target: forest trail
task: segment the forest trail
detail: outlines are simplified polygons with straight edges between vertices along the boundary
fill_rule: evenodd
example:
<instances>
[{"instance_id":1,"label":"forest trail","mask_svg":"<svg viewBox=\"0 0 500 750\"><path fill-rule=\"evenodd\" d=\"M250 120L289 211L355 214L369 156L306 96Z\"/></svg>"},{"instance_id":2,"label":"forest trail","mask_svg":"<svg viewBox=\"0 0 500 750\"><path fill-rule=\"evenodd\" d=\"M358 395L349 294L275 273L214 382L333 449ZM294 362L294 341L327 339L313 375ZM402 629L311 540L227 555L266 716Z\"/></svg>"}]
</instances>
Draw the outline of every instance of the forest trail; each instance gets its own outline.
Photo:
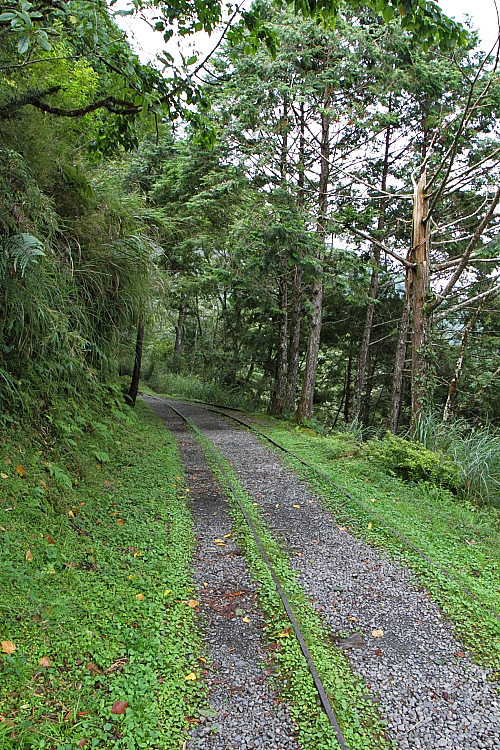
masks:
<instances>
[{"instance_id":1,"label":"forest trail","mask_svg":"<svg viewBox=\"0 0 500 750\"><path fill-rule=\"evenodd\" d=\"M275 452L262 444L255 436L197 405L172 402L195 424L229 462L273 535L279 540L304 591L329 628L333 641L347 634L357 634L356 646L345 651L352 669L365 682L365 692L387 720L387 733L400 750L418 748L500 748L500 700L486 670L474 664L467 656L462 645L453 637L451 626L410 571L358 539L336 523L332 515ZM248 571L230 536L221 547L214 542L233 532L224 496L203 489L210 480L196 440L162 398L144 396L177 438L189 481L198 540L195 573L212 661L219 671L219 678L208 680L210 706L218 713L216 721L197 727L189 747L232 748L276 748L295 747L294 726L285 707L278 702L275 707L267 683L262 618L255 600L256 585L248 579ZM228 593L242 591L235 612L246 612L251 622L244 625L242 616L227 617Z\"/></svg>"}]
</instances>

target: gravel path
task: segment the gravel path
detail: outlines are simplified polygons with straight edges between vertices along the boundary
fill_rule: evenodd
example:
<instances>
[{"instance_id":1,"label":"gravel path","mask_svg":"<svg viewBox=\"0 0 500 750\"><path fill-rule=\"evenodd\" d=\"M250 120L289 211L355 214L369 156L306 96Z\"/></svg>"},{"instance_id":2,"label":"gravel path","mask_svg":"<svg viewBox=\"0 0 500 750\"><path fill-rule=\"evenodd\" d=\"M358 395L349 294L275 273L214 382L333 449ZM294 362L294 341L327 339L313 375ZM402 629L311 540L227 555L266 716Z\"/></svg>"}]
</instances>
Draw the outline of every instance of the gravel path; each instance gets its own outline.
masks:
<instances>
[{"instance_id":1,"label":"gravel path","mask_svg":"<svg viewBox=\"0 0 500 750\"><path fill-rule=\"evenodd\" d=\"M252 434L197 406L178 403L180 410L201 428L233 465L243 485L258 503L269 525L286 543L292 562L307 593L328 623L333 633L361 633L363 645L348 652L353 669L361 675L389 721L389 733L401 750L417 748L452 748L460 750L474 750L478 748L500 748L500 701L498 693L488 679L488 671L473 664L453 635L451 625L442 618L439 610L426 593L413 585L407 570L337 526L328 510L323 509L309 489L282 461L280 456L265 446ZM275 748L277 744L269 743L262 747Z\"/></svg>"},{"instance_id":2,"label":"gravel path","mask_svg":"<svg viewBox=\"0 0 500 750\"><path fill-rule=\"evenodd\" d=\"M189 488L197 542L195 558L193 564L195 582L198 587L199 610L204 624L205 638L210 657L209 664L204 676L209 689L209 716L203 717L200 724L192 726L186 749L203 748L207 750L297 750L295 735L296 729L289 716L286 706L268 683L271 670L266 662L263 632L263 618L256 602L256 587L251 579L244 559L231 537L231 520L227 512L227 501L214 481L198 443L179 418L159 398L144 396L144 400L152 405L176 438L184 465ZM217 546L216 539L224 540L224 546Z\"/></svg>"}]
</instances>

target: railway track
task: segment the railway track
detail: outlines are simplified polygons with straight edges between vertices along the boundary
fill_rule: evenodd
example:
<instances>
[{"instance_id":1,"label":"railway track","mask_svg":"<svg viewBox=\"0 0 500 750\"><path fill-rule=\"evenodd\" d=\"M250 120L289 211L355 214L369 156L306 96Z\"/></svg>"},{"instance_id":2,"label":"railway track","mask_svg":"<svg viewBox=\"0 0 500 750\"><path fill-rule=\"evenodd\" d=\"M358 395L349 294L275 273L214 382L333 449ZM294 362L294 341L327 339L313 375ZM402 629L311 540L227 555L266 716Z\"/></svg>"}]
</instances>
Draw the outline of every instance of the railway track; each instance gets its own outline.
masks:
<instances>
[{"instance_id":1,"label":"railway track","mask_svg":"<svg viewBox=\"0 0 500 750\"><path fill-rule=\"evenodd\" d=\"M317 691L320 702L330 723L334 730L339 746L343 750L349 749L329 699L325 688L313 660L290 603L287 598L276 573L265 551L255 528L239 497L237 492L211 444L195 424L184 414L170 403L165 401L169 408L178 415L195 434L207 450L230 491L252 535L264 562L269 571L286 613L301 649Z\"/></svg>"},{"instance_id":2,"label":"railway track","mask_svg":"<svg viewBox=\"0 0 500 750\"><path fill-rule=\"evenodd\" d=\"M276 519L269 527L271 536L285 530L294 569L300 571L302 587L312 603L321 599L319 608L331 633L348 632L354 628L362 633L362 645L346 652L352 667L383 699L393 737L401 750L425 747L462 747L466 750L485 747L500 747L498 705L486 682L486 673L479 674L462 652L462 647L447 634L438 611L423 594L400 587L405 575L393 584L398 575L390 563L380 563L376 552L370 553L362 543L340 541L348 533L332 519L331 513L307 498L301 501L308 510L302 516L295 499L280 498L278 484L297 482L276 459L265 460L273 454L257 444L263 440L328 483L397 537L399 544L409 548L466 595L478 603L478 597L450 572L442 567L346 489L336 483L327 475L241 417L237 411L213 403L183 404L157 399L190 429L204 449L243 517L273 581L305 659L317 691L318 699L331 725L340 748L345 750L349 747L342 731L346 717L340 708L340 725L334 709L332 686L322 667L323 682L311 656L313 642L307 643L270 560L255 528L238 495L242 486L264 517ZM455 744L441 744L450 740L456 710L465 718L476 710L481 713L482 726L471 734L465 726L459 727ZM376 618L384 628L384 643L373 641ZM329 517L335 531L325 533L318 513ZM325 547L318 530L316 516L327 546L332 544L331 534L336 535L333 546ZM484 610L500 620L499 614L480 602ZM244 430L228 429L227 418ZM404 682L404 688L398 689L391 675ZM341 571L345 555L350 558L344 575ZM474 698L478 684L485 684L478 699ZM406 607L405 596L419 600ZM437 700L440 704L437 715L430 703ZM224 467L233 462L229 477ZM455 689L459 703L451 703ZM246 431L253 433L259 440L245 436ZM339 611L334 601L340 591ZM323 584L330 593L324 597ZM449 653L454 664L448 667ZM449 705L457 706L450 715Z\"/></svg>"}]
</instances>

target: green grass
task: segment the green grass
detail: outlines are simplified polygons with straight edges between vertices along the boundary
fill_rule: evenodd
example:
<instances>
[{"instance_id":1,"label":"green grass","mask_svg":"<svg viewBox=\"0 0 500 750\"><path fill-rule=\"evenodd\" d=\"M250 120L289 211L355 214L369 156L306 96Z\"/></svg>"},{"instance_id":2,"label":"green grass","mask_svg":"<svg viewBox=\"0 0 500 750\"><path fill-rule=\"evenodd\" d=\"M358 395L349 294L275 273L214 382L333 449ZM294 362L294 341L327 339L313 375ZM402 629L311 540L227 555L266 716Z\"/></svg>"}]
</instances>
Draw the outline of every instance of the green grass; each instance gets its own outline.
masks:
<instances>
[{"instance_id":1,"label":"green grass","mask_svg":"<svg viewBox=\"0 0 500 750\"><path fill-rule=\"evenodd\" d=\"M329 632L320 615L314 610L280 546L269 530L257 506L245 492L230 464L211 446L251 520L260 540L290 603L340 725L349 748L362 750L389 747L385 732L385 724L371 701L362 679L354 674L345 655L331 644ZM252 575L259 584L258 595L265 617L267 637L278 672L276 676L278 690L288 702L291 716L298 729L297 737L300 747L306 750L337 750L338 745L334 731L322 709L317 705L317 692L299 644L290 628L290 624L268 569L225 479L207 448L206 438L200 440L206 457L221 485L226 489L235 531Z\"/></svg>"},{"instance_id":2,"label":"green grass","mask_svg":"<svg viewBox=\"0 0 500 750\"><path fill-rule=\"evenodd\" d=\"M11 430L0 442L0 641L13 643L17 649L11 654L0 652L0 748L67 750L83 746L87 748L179 748L186 736L186 718L193 714L202 699L202 680L185 681L191 671L200 678L200 642L192 609L186 603L192 595L190 565L194 542L191 518L184 500L182 467L173 440L144 404L137 405L140 418L111 398L111 419L105 413L80 415L75 405L59 405L35 432ZM116 700L129 703L124 714L112 712Z\"/></svg>"},{"instance_id":3,"label":"green grass","mask_svg":"<svg viewBox=\"0 0 500 750\"><path fill-rule=\"evenodd\" d=\"M155 390L150 391L167 397L209 402L245 410L252 410L251 401L239 390L230 390L215 383L205 382L194 376L165 372L154 375L148 385Z\"/></svg>"},{"instance_id":4,"label":"green grass","mask_svg":"<svg viewBox=\"0 0 500 750\"><path fill-rule=\"evenodd\" d=\"M500 547L498 543L500 515L494 508L479 507L461 500L448 491L428 482L408 483L392 475L371 459L369 450L363 449L348 435L322 437L309 430L270 422L261 430L330 477L360 501L364 507L359 506L330 484L292 459L287 459L313 487L332 511L334 518L373 545L383 548L418 573L419 578L454 624L457 637L462 639L478 662L500 672L500 622L489 610L500 614ZM412 550L386 527L391 526L475 594L477 601L470 597L456 584Z\"/></svg>"}]
</instances>

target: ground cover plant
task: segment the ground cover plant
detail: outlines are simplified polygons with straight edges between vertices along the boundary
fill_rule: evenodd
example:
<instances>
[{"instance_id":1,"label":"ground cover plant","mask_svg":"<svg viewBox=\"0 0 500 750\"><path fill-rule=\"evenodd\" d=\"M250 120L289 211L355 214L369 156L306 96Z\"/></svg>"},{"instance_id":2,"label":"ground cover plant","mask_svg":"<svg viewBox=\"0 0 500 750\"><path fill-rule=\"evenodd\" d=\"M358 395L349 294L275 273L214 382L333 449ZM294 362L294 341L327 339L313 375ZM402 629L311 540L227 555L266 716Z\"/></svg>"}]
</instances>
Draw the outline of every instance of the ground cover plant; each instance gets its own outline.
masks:
<instances>
[{"instance_id":1,"label":"ground cover plant","mask_svg":"<svg viewBox=\"0 0 500 750\"><path fill-rule=\"evenodd\" d=\"M301 749L314 750L318 747L336 749L339 743L323 709L318 706L316 689L298 642L294 635L274 583L253 536L229 487L228 479L242 504L276 573L297 620L349 747L355 749L389 747L384 722L369 697L363 681L353 673L346 657L340 650L332 648L328 630L311 604L290 565L288 558L268 528L258 506L244 490L229 462L211 445L208 451L206 439L197 431L208 462L228 497L230 510L240 546L244 553L252 575L259 584L258 596L266 619L266 631L273 662L278 670L276 675L277 685L281 695L288 700L290 713L298 728L297 738Z\"/></svg>"},{"instance_id":2,"label":"ground cover plant","mask_svg":"<svg viewBox=\"0 0 500 750\"><path fill-rule=\"evenodd\" d=\"M199 667L200 644L194 622L189 564L194 544L191 519L186 506L182 469L173 440L144 404L138 404L139 417L126 408L116 392L107 401L113 414L80 412L76 404L63 403L46 414L36 432L11 429L1 437L0 482L0 641L0 749L5 750L31 748L66 750L77 748L178 748L185 738L186 718L194 713L202 692ZM56 424L60 432L71 425L73 437L53 439Z\"/></svg>"},{"instance_id":3,"label":"ground cover plant","mask_svg":"<svg viewBox=\"0 0 500 750\"><path fill-rule=\"evenodd\" d=\"M475 660L500 672L500 552L497 541L500 522L500 514L495 508L473 505L431 481L404 481L389 467L382 464L368 443L363 447L349 435L341 434L324 437L309 429L288 426L277 422L266 422L260 426L265 433L325 474L359 501L361 505L350 499L326 480L287 456L286 460L310 483L332 511L334 519L372 544L385 549L417 573L419 581L428 589L443 611L454 622L456 635L466 644ZM409 547L401 537L406 539L434 561L434 566ZM400 536L393 534L389 527L395 530ZM466 594L464 588L474 595Z\"/></svg>"}]
</instances>

